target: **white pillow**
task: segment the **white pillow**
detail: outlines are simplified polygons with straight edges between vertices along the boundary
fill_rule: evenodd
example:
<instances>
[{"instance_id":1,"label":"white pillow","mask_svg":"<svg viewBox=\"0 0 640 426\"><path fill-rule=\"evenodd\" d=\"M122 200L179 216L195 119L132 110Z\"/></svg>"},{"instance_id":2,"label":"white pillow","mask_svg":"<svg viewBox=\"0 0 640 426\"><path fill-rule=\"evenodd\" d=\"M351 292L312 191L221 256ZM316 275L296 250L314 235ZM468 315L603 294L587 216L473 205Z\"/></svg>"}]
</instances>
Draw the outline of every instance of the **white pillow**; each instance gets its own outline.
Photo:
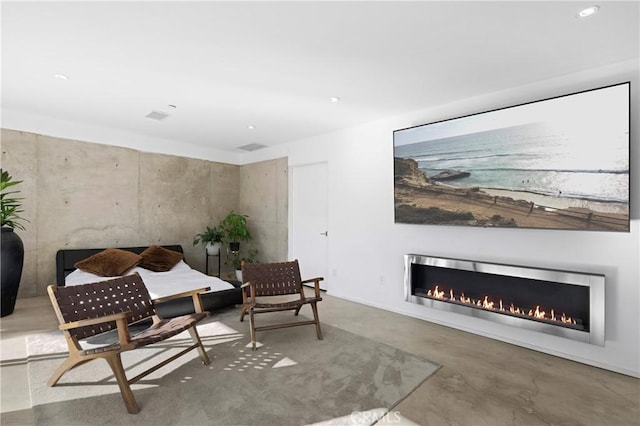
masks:
<instances>
[{"instance_id":1,"label":"white pillow","mask_svg":"<svg viewBox=\"0 0 640 426\"><path fill-rule=\"evenodd\" d=\"M65 281L65 285L77 285L96 282L112 279L117 277L105 277L101 276L91 273L77 269L66 276Z\"/></svg>"},{"instance_id":2,"label":"white pillow","mask_svg":"<svg viewBox=\"0 0 640 426\"><path fill-rule=\"evenodd\" d=\"M182 260L176 264L171 270L171 272L178 271L184 271L191 270L192 268Z\"/></svg>"}]
</instances>

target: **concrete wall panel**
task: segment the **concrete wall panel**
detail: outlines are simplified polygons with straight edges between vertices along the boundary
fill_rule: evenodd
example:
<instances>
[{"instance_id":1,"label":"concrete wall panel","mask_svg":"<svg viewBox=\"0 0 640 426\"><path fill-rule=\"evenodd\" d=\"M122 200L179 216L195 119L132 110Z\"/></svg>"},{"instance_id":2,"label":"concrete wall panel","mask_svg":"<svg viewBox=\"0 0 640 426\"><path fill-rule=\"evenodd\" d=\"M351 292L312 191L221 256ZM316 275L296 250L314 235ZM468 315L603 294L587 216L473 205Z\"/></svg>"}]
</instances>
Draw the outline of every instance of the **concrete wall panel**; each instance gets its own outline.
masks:
<instances>
[{"instance_id":1,"label":"concrete wall panel","mask_svg":"<svg viewBox=\"0 0 640 426\"><path fill-rule=\"evenodd\" d=\"M286 260L287 242L280 231L283 224L287 225L286 212L282 206L286 206L288 181L286 175L288 166L286 158L259 162L241 166L240 173L240 191L239 212L249 216L248 222L251 231L254 235L254 240L249 244L256 248L260 251L259 259L263 262Z\"/></svg>"},{"instance_id":2,"label":"concrete wall panel","mask_svg":"<svg viewBox=\"0 0 640 426\"><path fill-rule=\"evenodd\" d=\"M191 244L195 235L203 230L209 218L210 185L209 187L210 167L208 161L160 154L140 153L140 186L139 197L140 229L145 245L158 244L173 244L177 241L182 243L187 261L195 267L201 266L193 260L199 260L200 250Z\"/></svg>"},{"instance_id":3,"label":"concrete wall panel","mask_svg":"<svg viewBox=\"0 0 640 426\"><path fill-rule=\"evenodd\" d=\"M83 142L39 136L38 151L37 193L38 207L37 233L39 294L55 277L55 255L58 249L75 248L128 246L140 241L138 206L138 169L139 153L131 149L109 146L100 146Z\"/></svg>"},{"instance_id":4,"label":"concrete wall panel","mask_svg":"<svg viewBox=\"0 0 640 426\"><path fill-rule=\"evenodd\" d=\"M210 217L209 222L210 225L216 225L227 215L230 210L238 210L240 194L240 166L214 162L210 163L211 170L209 208L209 213Z\"/></svg>"},{"instance_id":5,"label":"concrete wall panel","mask_svg":"<svg viewBox=\"0 0 640 426\"><path fill-rule=\"evenodd\" d=\"M289 163L287 158L280 158L276 160L277 177L276 175L276 200L277 204L276 213L275 237L276 239L274 256L276 260L291 260L288 256L288 171Z\"/></svg>"},{"instance_id":6,"label":"concrete wall panel","mask_svg":"<svg viewBox=\"0 0 640 426\"><path fill-rule=\"evenodd\" d=\"M55 281L55 254L60 249L103 247L143 246L154 244L182 244L188 262L198 270L205 271L204 248L191 245L195 235L204 231L207 225L214 226L231 210L250 215L250 227L255 240L246 246L257 247L265 255L261 260L282 260L283 246L286 254L286 217L284 230L280 218L286 216L282 199L286 200L286 178L280 175L287 170L287 159L269 160L255 165L241 166L168 155L141 152L131 149L64 139L11 130L2 130L2 165L16 178L24 181L20 188L25 199L24 204L27 230L18 232L25 245L25 264L19 298L45 294L47 285ZM212 257L210 272L217 273L216 259ZM224 263L225 257L223 251L222 270L231 270Z\"/></svg>"}]
</instances>

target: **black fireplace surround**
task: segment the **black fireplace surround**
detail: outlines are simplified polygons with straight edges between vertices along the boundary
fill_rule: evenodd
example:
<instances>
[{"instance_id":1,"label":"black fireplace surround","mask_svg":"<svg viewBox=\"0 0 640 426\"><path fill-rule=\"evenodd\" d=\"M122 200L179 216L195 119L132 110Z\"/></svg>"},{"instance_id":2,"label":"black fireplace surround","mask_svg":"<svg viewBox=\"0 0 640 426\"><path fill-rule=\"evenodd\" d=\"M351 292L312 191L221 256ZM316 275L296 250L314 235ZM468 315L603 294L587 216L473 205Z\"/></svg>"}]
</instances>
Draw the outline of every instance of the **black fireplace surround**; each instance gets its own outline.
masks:
<instances>
[{"instance_id":1,"label":"black fireplace surround","mask_svg":"<svg viewBox=\"0 0 640 426\"><path fill-rule=\"evenodd\" d=\"M410 302L509 325L603 346L604 338L604 275L525 267L421 255L407 254L405 258L405 299Z\"/></svg>"}]
</instances>

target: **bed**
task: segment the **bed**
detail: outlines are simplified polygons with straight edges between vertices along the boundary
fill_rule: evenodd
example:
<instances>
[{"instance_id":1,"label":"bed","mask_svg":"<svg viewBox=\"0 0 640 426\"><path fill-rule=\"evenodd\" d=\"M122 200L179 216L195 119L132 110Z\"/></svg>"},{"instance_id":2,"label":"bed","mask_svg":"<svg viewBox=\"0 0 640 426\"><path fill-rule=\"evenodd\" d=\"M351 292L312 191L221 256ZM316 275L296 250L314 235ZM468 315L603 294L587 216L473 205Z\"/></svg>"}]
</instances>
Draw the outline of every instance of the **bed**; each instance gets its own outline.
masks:
<instances>
[{"instance_id":1,"label":"bed","mask_svg":"<svg viewBox=\"0 0 640 426\"><path fill-rule=\"evenodd\" d=\"M205 310L212 311L242 303L241 290L238 283L230 283L215 277L206 275L190 267L185 261L182 260L166 272L156 272L137 266L125 272L124 275L139 273L146 285L152 298L156 298L197 288L210 287L210 291L203 293L202 299ZM75 285L106 280L114 277L100 276L78 269L74 265L79 262L104 251L104 247L103 248L79 249L58 250L56 257L56 285L61 286ZM157 309L160 315L167 318L194 312L191 296L157 304ZM149 247L127 247L118 249L137 254L140 254ZM183 254L183 248L179 245L166 245L161 247Z\"/></svg>"}]
</instances>

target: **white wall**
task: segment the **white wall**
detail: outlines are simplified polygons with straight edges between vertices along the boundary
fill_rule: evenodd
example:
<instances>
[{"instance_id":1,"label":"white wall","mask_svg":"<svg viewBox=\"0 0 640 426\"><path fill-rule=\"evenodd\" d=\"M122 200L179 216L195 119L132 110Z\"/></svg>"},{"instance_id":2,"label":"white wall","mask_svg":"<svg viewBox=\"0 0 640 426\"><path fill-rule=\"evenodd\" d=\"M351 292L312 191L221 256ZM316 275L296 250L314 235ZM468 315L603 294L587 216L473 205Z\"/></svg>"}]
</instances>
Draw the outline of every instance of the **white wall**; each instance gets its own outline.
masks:
<instances>
[{"instance_id":1,"label":"white wall","mask_svg":"<svg viewBox=\"0 0 640 426\"><path fill-rule=\"evenodd\" d=\"M593 88L632 80L631 164L640 165L638 137L638 61L632 61L539 83L485 95L428 110L420 111L297 142L286 149L290 166L327 160L329 165L329 294L405 314L631 375L640 377L640 261L640 200L638 196L640 185L640 169L632 170L631 231L626 233L523 229L489 229L465 227L394 224L393 199L393 130ZM606 345L602 347L520 329L404 302L403 273L403 256L412 253L605 274L606 278ZM278 155L285 154L280 147Z\"/></svg>"}]
</instances>

